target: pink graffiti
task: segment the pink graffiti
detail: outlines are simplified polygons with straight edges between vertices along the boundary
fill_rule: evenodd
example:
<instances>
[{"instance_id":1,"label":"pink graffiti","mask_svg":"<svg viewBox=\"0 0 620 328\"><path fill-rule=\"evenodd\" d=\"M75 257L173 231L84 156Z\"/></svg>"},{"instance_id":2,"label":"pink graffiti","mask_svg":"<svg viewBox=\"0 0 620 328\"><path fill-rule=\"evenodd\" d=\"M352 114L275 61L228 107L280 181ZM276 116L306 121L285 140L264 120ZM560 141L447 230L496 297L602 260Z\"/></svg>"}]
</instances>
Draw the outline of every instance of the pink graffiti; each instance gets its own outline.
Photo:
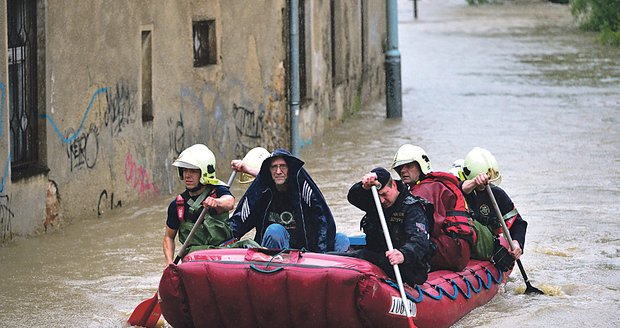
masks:
<instances>
[{"instance_id":1,"label":"pink graffiti","mask_svg":"<svg viewBox=\"0 0 620 328\"><path fill-rule=\"evenodd\" d=\"M158 193L158 189L150 180L148 171L141 165L137 165L137 164L133 157L129 151L126 157L125 168L125 179L130 185L133 184L133 189L138 191L138 195L143 195L146 191L151 191L156 194Z\"/></svg>"}]
</instances>

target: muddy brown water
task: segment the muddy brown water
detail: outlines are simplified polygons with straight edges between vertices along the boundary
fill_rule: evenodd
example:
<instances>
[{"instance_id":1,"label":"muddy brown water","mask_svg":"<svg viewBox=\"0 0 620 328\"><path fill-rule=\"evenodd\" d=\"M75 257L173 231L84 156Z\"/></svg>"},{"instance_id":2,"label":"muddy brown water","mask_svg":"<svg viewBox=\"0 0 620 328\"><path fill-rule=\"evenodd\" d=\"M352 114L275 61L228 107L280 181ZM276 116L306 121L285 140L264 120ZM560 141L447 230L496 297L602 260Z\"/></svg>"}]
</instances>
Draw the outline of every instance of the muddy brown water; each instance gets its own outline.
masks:
<instances>
[{"instance_id":1,"label":"muddy brown water","mask_svg":"<svg viewBox=\"0 0 620 328\"><path fill-rule=\"evenodd\" d=\"M497 157L504 177L502 185L529 224L523 263L533 285L547 292L544 296L524 295L525 286L518 271L514 271L500 293L488 304L475 310L458 322L455 327L547 326L574 327L580 326L601 327L620 326L620 222L617 218L620 198L620 50L597 45L595 35L577 30L567 7L543 1L515 1L501 5L467 6L464 0L426 0L418 2L418 20L412 20L412 1L399 1L399 46L402 53L403 119L386 120L382 103L357 115L306 148L300 153L309 171L323 191L337 221L339 230L349 234L357 233L362 213L346 202L347 189L373 166L389 166L396 149L403 143L413 143L426 149L436 170L447 170L455 159L463 157L474 146L486 147ZM85 218L50 234L16 241L0 249L0 324L4 327L121 327L137 303L154 295L164 264L161 248L166 205L174 196L168 195L144 203L115 209L98 218ZM243 185L232 188L236 196L244 193ZM224 181L229 173L218 173Z\"/></svg>"}]
</instances>

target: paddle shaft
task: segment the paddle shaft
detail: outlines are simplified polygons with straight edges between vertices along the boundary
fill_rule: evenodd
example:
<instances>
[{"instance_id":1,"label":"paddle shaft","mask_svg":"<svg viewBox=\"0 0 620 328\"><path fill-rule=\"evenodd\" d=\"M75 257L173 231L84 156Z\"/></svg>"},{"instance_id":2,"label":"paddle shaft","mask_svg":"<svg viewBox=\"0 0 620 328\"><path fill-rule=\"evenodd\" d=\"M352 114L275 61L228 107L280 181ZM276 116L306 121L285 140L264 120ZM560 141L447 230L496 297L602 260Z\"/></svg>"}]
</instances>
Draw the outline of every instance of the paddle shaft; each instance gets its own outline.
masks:
<instances>
[{"instance_id":1,"label":"paddle shaft","mask_svg":"<svg viewBox=\"0 0 620 328\"><path fill-rule=\"evenodd\" d=\"M501 211L499 207L492 191L491 187L488 183L486 186L486 190L491 201L497 216L501 224L503 232L505 238L508 242L511 250L514 250L514 247L510 233L501 213ZM525 271L520 259L517 259L516 261L528 290L537 289L531 285Z\"/></svg>"},{"instance_id":2,"label":"paddle shaft","mask_svg":"<svg viewBox=\"0 0 620 328\"><path fill-rule=\"evenodd\" d=\"M384 214L380 201L378 194L377 188L373 185L371 189L374 200L381 224L384 236L389 251L393 250L393 246ZM396 263L393 267L399 289L404 305L409 322L410 327L415 327L412 320L411 321L412 314L407 297L405 292L403 283L399 268L399 267Z\"/></svg>"},{"instance_id":3,"label":"paddle shaft","mask_svg":"<svg viewBox=\"0 0 620 328\"><path fill-rule=\"evenodd\" d=\"M232 171L232 172L227 182L227 186L231 187L237 172L236 171Z\"/></svg>"},{"instance_id":4,"label":"paddle shaft","mask_svg":"<svg viewBox=\"0 0 620 328\"><path fill-rule=\"evenodd\" d=\"M144 326L148 328L155 326L161 314L158 301L158 293L157 291L153 297L142 302L135 308L127 322L134 326ZM204 207L197 220L194 224L186 239L174 260L174 264L177 264L182 258L184 256L190 242L197 230L201 226L208 209ZM233 171L228 181L229 188L234 181L236 171Z\"/></svg>"},{"instance_id":5,"label":"paddle shaft","mask_svg":"<svg viewBox=\"0 0 620 328\"><path fill-rule=\"evenodd\" d=\"M174 261L175 264L177 264L179 260L183 257L186 250L197 229L202 223L206 214L207 214L208 210L207 208L203 208L202 212L192 228L185 242L182 246L177 255ZM237 171L232 171L227 184L230 188L234 181Z\"/></svg>"},{"instance_id":6,"label":"paddle shaft","mask_svg":"<svg viewBox=\"0 0 620 328\"><path fill-rule=\"evenodd\" d=\"M174 261L174 264L177 264L183 256L184 256L187 249L191 240L195 234L199 226L200 227L201 226L205 216L207 214L208 210L207 208L203 208L203 209L197 220L194 224L190 232L178 253Z\"/></svg>"},{"instance_id":7,"label":"paddle shaft","mask_svg":"<svg viewBox=\"0 0 620 328\"><path fill-rule=\"evenodd\" d=\"M203 208L203 209L197 220L193 226L185 242L182 246L177 255L174 261L176 265L178 262L185 254L184 254L191 240L196 232L198 227L201 226L205 216L209 210L207 208ZM236 171L232 171L227 184L230 188L231 187L237 172Z\"/></svg>"},{"instance_id":8,"label":"paddle shaft","mask_svg":"<svg viewBox=\"0 0 620 328\"><path fill-rule=\"evenodd\" d=\"M503 216L492 191L491 187L488 183L486 186L486 190L491 201L497 216L500 222L504 236L509 243L510 250L514 250L514 245L513 245L511 236L507 226L504 220L503 221Z\"/></svg>"},{"instance_id":9,"label":"paddle shaft","mask_svg":"<svg viewBox=\"0 0 620 328\"><path fill-rule=\"evenodd\" d=\"M158 297L158 293L157 291L153 297L142 302L135 308L127 322L133 326L141 326L149 328L155 327L161 314L161 311L159 307ZM204 208L192 228L186 240L183 244L176 257L173 264L177 264L181 259L186 251L191 240L195 234L198 227L201 226L208 209Z\"/></svg>"}]
</instances>

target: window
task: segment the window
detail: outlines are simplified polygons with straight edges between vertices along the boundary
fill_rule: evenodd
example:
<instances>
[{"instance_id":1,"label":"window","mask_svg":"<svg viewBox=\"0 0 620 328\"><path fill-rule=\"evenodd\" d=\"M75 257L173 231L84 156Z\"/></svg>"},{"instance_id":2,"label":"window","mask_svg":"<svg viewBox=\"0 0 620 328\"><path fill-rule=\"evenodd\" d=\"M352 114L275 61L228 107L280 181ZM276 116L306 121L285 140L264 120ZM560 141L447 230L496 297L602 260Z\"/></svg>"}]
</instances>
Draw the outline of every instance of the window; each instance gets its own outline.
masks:
<instances>
[{"instance_id":1,"label":"window","mask_svg":"<svg viewBox=\"0 0 620 328\"><path fill-rule=\"evenodd\" d=\"M19 172L39 163L39 138L37 70L37 27L36 0L8 0L7 4L8 58L9 68L8 77L11 153L11 163L14 173L19 176Z\"/></svg>"},{"instance_id":2,"label":"window","mask_svg":"<svg viewBox=\"0 0 620 328\"><path fill-rule=\"evenodd\" d=\"M213 65L217 63L217 50L215 28L215 20L205 20L203 21L198 21L193 23L193 33L194 55L194 67L201 67L209 65Z\"/></svg>"}]
</instances>

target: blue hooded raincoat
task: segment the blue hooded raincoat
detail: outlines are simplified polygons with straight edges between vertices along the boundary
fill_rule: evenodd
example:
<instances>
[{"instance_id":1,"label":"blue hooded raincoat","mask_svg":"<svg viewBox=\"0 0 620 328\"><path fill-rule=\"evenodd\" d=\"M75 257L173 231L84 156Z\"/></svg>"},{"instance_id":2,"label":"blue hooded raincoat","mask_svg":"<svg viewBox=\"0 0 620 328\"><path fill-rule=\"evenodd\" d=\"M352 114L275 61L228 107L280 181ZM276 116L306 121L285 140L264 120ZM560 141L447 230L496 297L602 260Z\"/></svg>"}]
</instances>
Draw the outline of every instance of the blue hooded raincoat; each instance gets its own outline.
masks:
<instances>
[{"instance_id":1,"label":"blue hooded raincoat","mask_svg":"<svg viewBox=\"0 0 620 328\"><path fill-rule=\"evenodd\" d=\"M286 149L278 148L268 158L264 160L258 175L239 202L229 221L234 237L240 238L253 228L256 228L255 241L260 243L267 227L272 223L268 219L269 208L275 193L275 184L271 176L270 168L271 160L275 157L281 157L286 161L288 168L288 192L293 203L294 217L301 218L298 228L302 230L297 234L302 237L302 247L310 251L323 253L334 250L336 228L333 216L320 190L307 172L303 167L304 162L293 156Z\"/></svg>"}]
</instances>

